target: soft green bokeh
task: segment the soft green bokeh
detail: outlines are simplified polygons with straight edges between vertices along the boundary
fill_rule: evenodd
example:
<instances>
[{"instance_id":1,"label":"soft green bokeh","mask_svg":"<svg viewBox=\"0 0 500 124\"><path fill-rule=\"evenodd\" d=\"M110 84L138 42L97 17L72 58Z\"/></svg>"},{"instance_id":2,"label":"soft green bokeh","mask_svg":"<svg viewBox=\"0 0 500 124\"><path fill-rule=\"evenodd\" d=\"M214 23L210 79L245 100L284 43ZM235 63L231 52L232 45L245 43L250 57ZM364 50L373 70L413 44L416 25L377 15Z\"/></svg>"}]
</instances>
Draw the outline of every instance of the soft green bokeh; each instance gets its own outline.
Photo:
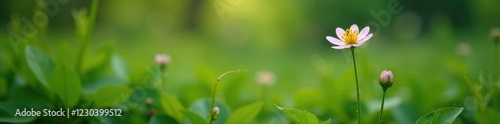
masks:
<instances>
[{"instance_id":1,"label":"soft green bokeh","mask_svg":"<svg viewBox=\"0 0 500 124\"><path fill-rule=\"evenodd\" d=\"M260 0L168 0L146 1L123 0L119 1L100 1L94 27L90 32L89 47L84 49L83 64L77 65L81 39L88 28L86 23L91 1L61 0L48 0L50 7L46 8L28 0L5 0L0 3L0 91L0 104L56 109L67 105L53 96L62 94L47 87L47 82L55 66L70 65L81 80L81 97L74 106L85 108L123 108L128 116L122 118L102 117L68 120L78 122L95 122L105 120L116 122L142 123L149 122L185 122L189 119L207 118L206 112L211 111L205 106L213 92L213 87L219 75L230 70L244 69L249 70L225 76L220 82L216 96L217 104L223 105L226 112L233 112L253 103L262 102L262 110L251 122L258 123L285 123L290 121L276 109L275 105L307 111L317 116L319 122L330 119L334 123L350 123L356 121L356 92L350 50L335 50L325 37L335 36L335 27L347 28L354 23L361 27L370 26L374 35L366 44L356 49L356 57L361 91L362 113L365 123L376 123L378 115L382 92L378 79L382 70L393 70L396 82L387 92L383 123L413 123L423 115L443 107L465 107L455 122L460 123L475 123L500 122L492 115L499 115L500 105L498 75L493 75L494 70L499 71L498 54L494 52L495 45L490 34L491 28L500 26L500 1L484 0L459 0L455 1L437 0L387 0L383 1L357 0L346 1L338 0L293 1L281 0L268 1ZM270 86L259 86L257 73L266 70L274 73L275 83ZM155 54L168 54L172 59L163 72L155 62ZM0 119L10 118L5 114L12 113L12 106L1 106ZM52 119L41 118L23 118L35 123ZM152 106L144 105L147 98L153 99ZM17 118L2 122L25 122ZM41 24L43 13L46 17L46 25ZM172 107L168 99L175 99ZM224 121L228 119L232 115L224 115ZM392 9L402 9L394 13ZM192 110L197 107L205 110ZM484 103L486 96L490 101ZM489 115L481 118L480 114ZM60 120L51 123L65 122Z\"/></svg>"}]
</instances>

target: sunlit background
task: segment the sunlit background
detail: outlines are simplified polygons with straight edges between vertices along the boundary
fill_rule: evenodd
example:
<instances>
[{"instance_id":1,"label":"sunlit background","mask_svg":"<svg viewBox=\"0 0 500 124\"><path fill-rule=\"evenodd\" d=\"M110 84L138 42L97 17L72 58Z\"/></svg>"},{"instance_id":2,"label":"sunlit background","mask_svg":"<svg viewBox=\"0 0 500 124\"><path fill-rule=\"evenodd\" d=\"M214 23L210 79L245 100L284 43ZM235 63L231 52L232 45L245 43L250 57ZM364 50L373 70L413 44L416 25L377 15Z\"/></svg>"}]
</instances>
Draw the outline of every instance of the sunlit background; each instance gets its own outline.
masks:
<instances>
[{"instance_id":1,"label":"sunlit background","mask_svg":"<svg viewBox=\"0 0 500 124\"><path fill-rule=\"evenodd\" d=\"M395 84L388 91L386 102L386 120L392 123L413 123L421 116L438 108L450 106L464 106L465 109L457 121L461 123L475 123L476 110L470 88L467 82L489 82L497 80L498 76L493 75L494 66L494 45L491 34L491 28L500 26L500 1L488 0L385 0L381 1L363 0L291 0L149 0L143 1L131 0L99 1L95 25L90 35L87 62L98 61L103 50L112 49L124 60L128 70L128 79L125 83L130 87L139 86L149 67L155 66L155 54L169 54L172 60L168 66L165 81L161 87L162 91L175 95L187 107L201 98L211 98L213 85L219 75L227 71L239 69L248 69L246 71L229 75L220 85L217 97L226 103L233 109L268 97L271 102L266 102L264 110L254 122L261 123L283 123L287 120L275 110L274 105L290 107L311 111L321 120L332 118L333 122L347 123L355 121L355 101L356 95L352 57L349 50L335 50L325 37L335 36L335 27L348 28L354 23L361 27L369 26L374 37L356 51L361 94L366 122L376 122L382 93L378 80L380 73L384 70L392 70L396 79ZM0 47L2 54L0 69L5 88L0 88L0 101L9 101L13 95L10 91L18 74L6 65L7 62L21 62L15 56L22 53L15 47L19 40L11 40L8 34L13 34L26 38L27 43L40 48L58 63L76 64L77 57L71 55L77 53L78 43L74 15L80 11L88 12L91 1L61 0L44 0L48 8L31 0L2 0L0 4ZM267 93L257 82L257 72L268 71L274 73L276 80ZM491 108L498 116L500 99L497 92L490 101ZM492 82L494 88L498 89L500 84ZM24 30L31 25L36 30ZM46 19L46 25L42 23Z\"/></svg>"}]
</instances>

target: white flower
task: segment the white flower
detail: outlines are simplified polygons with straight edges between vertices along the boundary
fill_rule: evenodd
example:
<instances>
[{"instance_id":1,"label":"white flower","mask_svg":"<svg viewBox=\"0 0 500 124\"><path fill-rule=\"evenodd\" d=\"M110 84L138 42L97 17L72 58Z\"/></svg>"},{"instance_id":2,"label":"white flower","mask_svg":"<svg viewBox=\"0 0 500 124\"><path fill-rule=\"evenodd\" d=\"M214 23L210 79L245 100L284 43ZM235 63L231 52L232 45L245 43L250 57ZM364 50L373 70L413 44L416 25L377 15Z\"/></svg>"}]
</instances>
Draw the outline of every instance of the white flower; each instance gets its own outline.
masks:
<instances>
[{"instance_id":1,"label":"white flower","mask_svg":"<svg viewBox=\"0 0 500 124\"><path fill-rule=\"evenodd\" d=\"M346 29L345 31L341 28L340 27L336 28L336 34L338 38L338 39L331 36L326 36L326 39L331 43L338 46L332 46L332 48L337 49L343 49L348 48L361 46L362 45L374 35L370 33L369 32L370 28L367 26L362 29L360 33L359 30L358 25L354 24L349 28L351 29Z\"/></svg>"},{"instance_id":2,"label":"white flower","mask_svg":"<svg viewBox=\"0 0 500 124\"><path fill-rule=\"evenodd\" d=\"M158 64L164 66L162 65L166 65L170 63L171 61L171 59L169 55L165 54L157 54L155 58L157 63Z\"/></svg>"}]
</instances>

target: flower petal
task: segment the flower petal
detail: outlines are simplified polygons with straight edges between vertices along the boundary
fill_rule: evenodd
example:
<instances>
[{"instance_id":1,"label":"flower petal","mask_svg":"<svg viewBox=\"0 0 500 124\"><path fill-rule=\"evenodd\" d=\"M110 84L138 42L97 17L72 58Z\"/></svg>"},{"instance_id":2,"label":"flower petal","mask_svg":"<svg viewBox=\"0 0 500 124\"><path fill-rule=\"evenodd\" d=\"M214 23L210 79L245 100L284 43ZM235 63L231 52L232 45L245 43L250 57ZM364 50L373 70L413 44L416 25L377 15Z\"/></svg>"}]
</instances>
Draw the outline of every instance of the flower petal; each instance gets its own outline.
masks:
<instances>
[{"instance_id":1,"label":"flower petal","mask_svg":"<svg viewBox=\"0 0 500 124\"><path fill-rule=\"evenodd\" d=\"M340 46L332 46L333 49L342 49L349 48L352 46L350 45L342 45Z\"/></svg>"},{"instance_id":2,"label":"flower petal","mask_svg":"<svg viewBox=\"0 0 500 124\"><path fill-rule=\"evenodd\" d=\"M337 27L336 30L337 37L341 40L343 40L343 37L342 37L345 31L341 28L339 27Z\"/></svg>"},{"instance_id":3,"label":"flower petal","mask_svg":"<svg viewBox=\"0 0 500 124\"><path fill-rule=\"evenodd\" d=\"M352 45L356 47L357 47L362 45L366 43L366 41L364 42L359 42L355 44Z\"/></svg>"},{"instance_id":4,"label":"flower petal","mask_svg":"<svg viewBox=\"0 0 500 124\"><path fill-rule=\"evenodd\" d=\"M359 29L357 25L355 24L353 24L350 28L351 31L359 31Z\"/></svg>"},{"instance_id":5,"label":"flower petal","mask_svg":"<svg viewBox=\"0 0 500 124\"><path fill-rule=\"evenodd\" d=\"M326 39L331 43L337 45L344 45L346 44L342 41L338 39L331 36L326 36Z\"/></svg>"},{"instance_id":6,"label":"flower petal","mask_svg":"<svg viewBox=\"0 0 500 124\"><path fill-rule=\"evenodd\" d=\"M365 37L366 35L367 37L368 32L369 34L370 28L367 26L363 28L360 32L358 36L358 39L357 40L359 41Z\"/></svg>"},{"instance_id":7,"label":"flower petal","mask_svg":"<svg viewBox=\"0 0 500 124\"><path fill-rule=\"evenodd\" d=\"M369 33L371 34L369 34L365 37L356 43L360 44L363 44L373 36L373 34Z\"/></svg>"}]
</instances>

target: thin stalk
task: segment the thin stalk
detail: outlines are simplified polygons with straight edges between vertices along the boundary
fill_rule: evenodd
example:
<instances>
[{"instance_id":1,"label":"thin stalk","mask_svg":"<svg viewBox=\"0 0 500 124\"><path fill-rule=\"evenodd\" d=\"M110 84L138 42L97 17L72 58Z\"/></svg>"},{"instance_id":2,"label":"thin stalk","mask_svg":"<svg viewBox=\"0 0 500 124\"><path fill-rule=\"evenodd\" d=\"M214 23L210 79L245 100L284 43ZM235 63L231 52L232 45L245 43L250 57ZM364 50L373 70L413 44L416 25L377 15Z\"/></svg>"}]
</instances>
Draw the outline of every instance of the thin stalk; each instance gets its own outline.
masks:
<instances>
[{"instance_id":1,"label":"thin stalk","mask_svg":"<svg viewBox=\"0 0 500 124\"><path fill-rule=\"evenodd\" d=\"M355 47L352 46L351 48L351 52L352 54L354 67L355 75L356 84L357 98L357 112L358 120L358 124L361 124L361 113L360 115L361 111L360 102L360 97L359 86L358 79L357 70L355 56L354 51Z\"/></svg>"},{"instance_id":2,"label":"thin stalk","mask_svg":"<svg viewBox=\"0 0 500 124\"><path fill-rule=\"evenodd\" d=\"M217 81L215 85L213 94L211 102L211 105L209 109L210 109L209 112L208 120L208 124L212 124L212 120L213 122L212 118L214 115L213 116L213 111L215 99L216 94L217 86L220 80L221 79L217 79Z\"/></svg>"},{"instance_id":3,"label":"thin stalk","mask_svg":"<svg viewBox=\"0 0 500 124\"><path fill-rule=\"evenodd\" d=\"M209 110L209 114L207 123L210 124L212 124L213 119L211 118L214 116L213 109L215 107L214 103L215 105L215 99L217 87L219 83L222 78L223 77L228 74L231 73L236 72L245 71L247 70L231 70L233 71L229 71L224 73L218 77L215 85L212 98L211 103Z\"/></svg>"},{"instance_id":4,"label":"thin stalk","mask_svg":"<svg viewBox=\"0 0 500 124\"><path fill-rule=\"evenodd\" d=\"M381 107L381 111L380 112L378 124L381 124L382 123L382 119L384 107L385 98L386 92L386 88L384 88L383 93L383 97Z\"/></svg>"},{"instance_id":5,"label":"thin stalk","mask_svg":"<svg viewBox=\"0 0 500 124\"><path fill-rule=\"evenodd\" d=\"M498 63L496 62L498 62L497 58L498 54L498 44L496 43L494 43L494 52L493 56L494 54L493 60L494 58L493 63L494 61L493 66L493 79L494 77L493 81L496 82L498 81L498 70L497 72L498 68Z\"/></svg>"},{"instance_id":6,"label":"thin stalk","mask_svg":"<svg viewBox=\"0 0 500 124\"><path fill-rule=\"evenodd\" d=\"M98 7L99 1L100 0L92 0L90 8L90 12L88 20L87 30L85 31L84 35L80 40L80 46L78 52L76 67L76 69L77 73L81 73L81 70L82 64L84 60L85 55L85 51L87 48L89 44L90 35L93 30L94 25Z\"/></svg>"}]
</instances>

